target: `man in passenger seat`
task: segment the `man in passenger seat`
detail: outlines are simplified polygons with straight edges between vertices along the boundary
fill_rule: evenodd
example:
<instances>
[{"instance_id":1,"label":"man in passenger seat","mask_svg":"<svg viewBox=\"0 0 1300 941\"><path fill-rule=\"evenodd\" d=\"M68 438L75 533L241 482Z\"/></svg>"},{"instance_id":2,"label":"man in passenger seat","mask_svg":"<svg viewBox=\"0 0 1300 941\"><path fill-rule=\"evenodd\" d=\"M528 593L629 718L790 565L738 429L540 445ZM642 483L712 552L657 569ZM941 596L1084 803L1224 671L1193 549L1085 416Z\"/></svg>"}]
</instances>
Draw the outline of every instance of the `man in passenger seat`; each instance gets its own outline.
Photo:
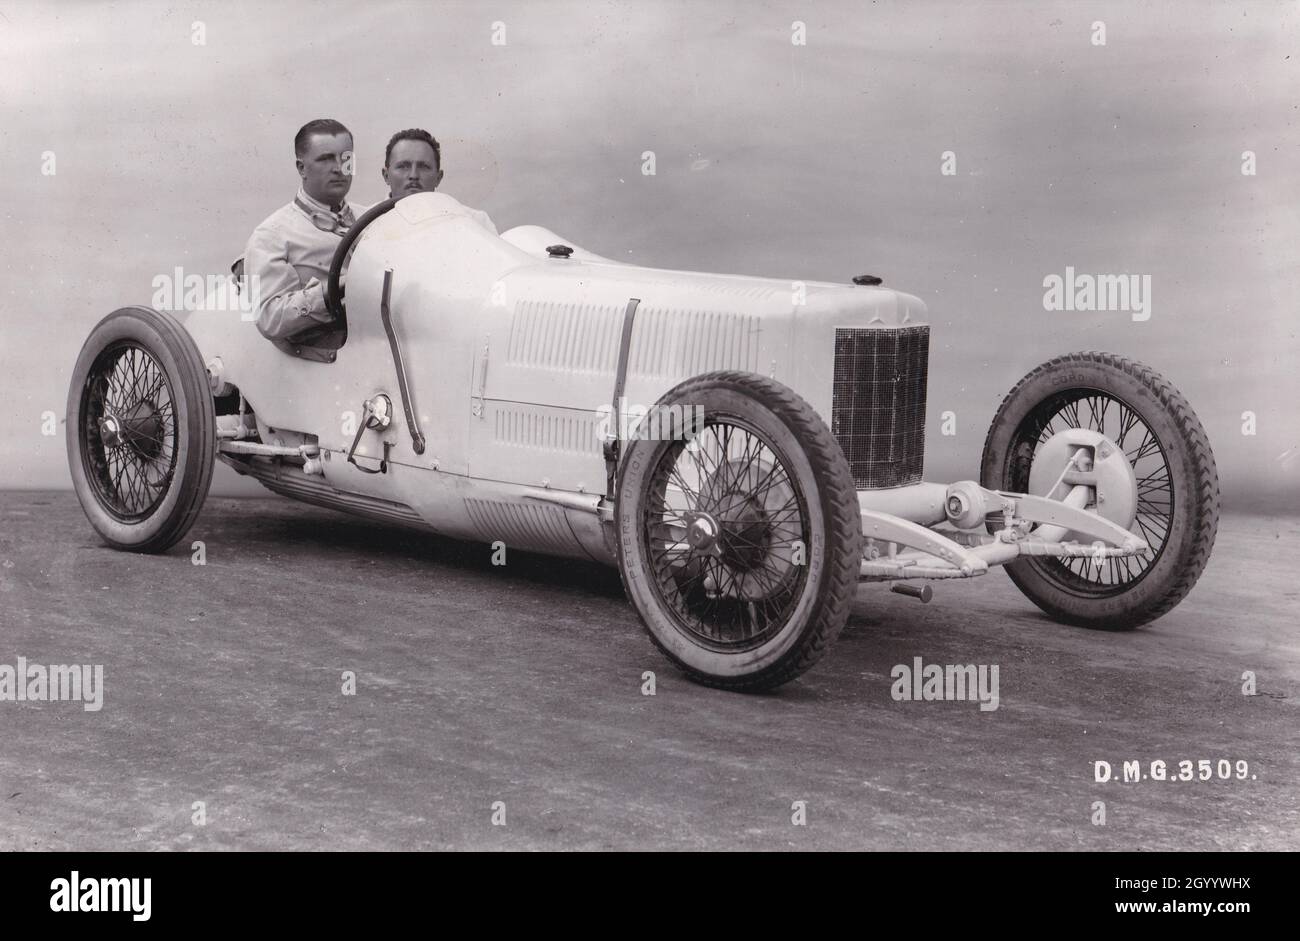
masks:
<instances>
[{"instance_id":1,"label":"man in passenger seat","mask_svg":"<svg viewBox=\"0 0 1300 941\"><path fill-rule=\"evenodd\" d=\"M428 131L417 128L398 131L388 143L381 175L388 186L390 198L400 199L421 192L434 192L443 179L440 144ZM465 207L470 216L494 234L499 234L489 216L483 211Z\"/></svg>"}]
</instances>

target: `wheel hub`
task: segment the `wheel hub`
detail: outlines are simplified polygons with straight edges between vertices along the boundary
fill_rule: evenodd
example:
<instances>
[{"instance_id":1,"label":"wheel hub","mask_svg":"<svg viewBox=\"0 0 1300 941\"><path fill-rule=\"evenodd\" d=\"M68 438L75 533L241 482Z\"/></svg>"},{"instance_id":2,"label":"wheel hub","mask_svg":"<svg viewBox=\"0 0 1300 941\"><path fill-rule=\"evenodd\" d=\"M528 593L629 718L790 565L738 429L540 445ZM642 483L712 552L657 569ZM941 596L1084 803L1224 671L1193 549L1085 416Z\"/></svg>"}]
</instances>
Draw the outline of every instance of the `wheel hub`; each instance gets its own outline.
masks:
<instances>
[{"instance_id":1,"label":"wheel hub","mask_svg":"<svg viewBox=\"0 0 1300 941\"><path fill-rule=\"evenodd\" d=\"M1126 529L1131 527L1136 516L1138 492L1136 475L1123 449L1106 436L1094 430L1074 428L1058 432L1046 441L1034 456L1029 479L1029 494L1061 500L1070 491L1074 483L1082 479L1092 480L1095 491L1095 511L1101 516ZM1086 452L1081 459L1075 460L1080 448Z\"/></svg>"},{"instance_id":2,"label":"wheel hub","mask_svg":"<svg viewBox=\"0 0 1300 941\"><path fill-rule=\"evenodd\" d=\"M717 546L720 532L717 522L711 515L705 512L688 513L686 536L688 544L698 551L707 552L713 552Z\"/></svg>"},{"instance_id":3,"label":"wheel hub","mask_svg":"<svg viewBox=\"0 0 1300 941\"><path fill-rule=\"evenodd\" d=\"M147 458L156 457L161 450L162 444L163 423L152 402L142 401L120 415L110 412L99 419L98 426L101 441L105 448L118 448L128 445Z\"/></svg>"},{"instance_id":4,"label":"wheel hub","mask_svg":"<svg viewBox=\"0 0 1300 941\"><path fill-rule=\"evenodd\" d=\"M107 448L114 448L119 447L125 443L122 434L121 424L116 416L109 414L99 419L99 431L103 445Z\"/></svg>"},{"instance_id":5,"label":"wheel hub","mask_svg":"<svg viewBox=\"0 0 1300 941\"><path fill-rule=\"evenodd\" d=\"M725 497L707 511L690 511L686 513L686 541L693 549L716 557L738 570L749 570L763 563L767 556L766 538L770 528L762 511L745 495L732 494Z\"/></svg>"},{"instance_id":6,"label":"wheel hub","mask_svg":"<svg viewBox=\"0 0 1300 941\"><path fill-rule=\"evenodd\" d=\"M729 493L716 510L721 522L721 535L722 557L727 563L740 570L749 570L761 564L767 555L766 538L769 529L766 516L754 500L747 495Z\"/></svg>"}]
</instances>

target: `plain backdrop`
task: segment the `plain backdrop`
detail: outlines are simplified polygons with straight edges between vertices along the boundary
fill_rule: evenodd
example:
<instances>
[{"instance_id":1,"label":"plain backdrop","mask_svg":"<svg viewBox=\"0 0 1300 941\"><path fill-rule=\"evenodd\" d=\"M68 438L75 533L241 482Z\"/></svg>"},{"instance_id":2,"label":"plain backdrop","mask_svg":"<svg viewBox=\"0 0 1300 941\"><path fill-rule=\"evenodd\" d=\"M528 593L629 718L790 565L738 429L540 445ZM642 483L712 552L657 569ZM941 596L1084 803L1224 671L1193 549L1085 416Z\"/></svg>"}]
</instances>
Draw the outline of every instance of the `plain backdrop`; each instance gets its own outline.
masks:
<instances>
[{"instance_id":1,"label":"plain backdrop","mask_svg":"<svg viewBox=\"0 0 1300 941\"><path fill-rule=\"evenodd\" d=\"M385 141L398 128L424 126L443 142L446 193L487 211L500 228L537 222L598 253L654 266L841 281L866 272L925 299L933 326L926 477L937 481L976 476L985 430L1002 395L1028 370L1057 353L1109 349L1153 364L1190 398L1217 453L1226 505L1296 508L1300 476L1296 323L1300 286L1300 8L1294 3L1155 3L547 2L522 3L0 3L0 487L68 487L63 427L49 437L48 412L63 420L70 370L88 330L115 306L149 302L157 274L224 272L259 220L294 195L293 134L309 118L336 117L355 131L358 175L351 197L365 204L386 196L379 174ZM1129 313L1045 311L1043 279L1070 266L1080 273L1150 275L1151 320L1135 323ZM220 467L217 492L260 492ZM942 412L955 413L956 434L941 435ZM941 174L944 151L955 155L957 173ZM643 152L654 151L656 174L643 175ZM1256 174L1243 175L1243 152L1255 153Z\"/></svg>"}]
</instances>

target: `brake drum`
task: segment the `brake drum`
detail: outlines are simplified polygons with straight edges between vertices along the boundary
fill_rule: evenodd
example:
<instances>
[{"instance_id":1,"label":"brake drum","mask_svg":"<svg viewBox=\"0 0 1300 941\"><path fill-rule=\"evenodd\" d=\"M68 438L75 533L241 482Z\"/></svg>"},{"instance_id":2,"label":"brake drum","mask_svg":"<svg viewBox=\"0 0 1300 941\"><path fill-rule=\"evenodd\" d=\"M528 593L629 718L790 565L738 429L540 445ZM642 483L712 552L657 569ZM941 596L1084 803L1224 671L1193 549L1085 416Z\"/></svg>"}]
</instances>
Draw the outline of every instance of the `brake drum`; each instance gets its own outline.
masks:
<instances>
[{"instance_id":1,"label":"brake drum","mask_svg":"<svg viewBox=\"0 0 1300 941\"><path fill-rule=\"evenodd\" d=\"M1106 436L1090 429L1067 429L1053 435L1035 454L1030 470L1029 494L1060 500L1073 488L1061 478L1070 461L1081 448L1086 449L1077 470L1090 471L1096 476L1095 505L1088 506L1102 517L1126 529L1132 527L1137 511L1137 488L1136 475L1124 451Z\"/></svg>"}]
</instances>

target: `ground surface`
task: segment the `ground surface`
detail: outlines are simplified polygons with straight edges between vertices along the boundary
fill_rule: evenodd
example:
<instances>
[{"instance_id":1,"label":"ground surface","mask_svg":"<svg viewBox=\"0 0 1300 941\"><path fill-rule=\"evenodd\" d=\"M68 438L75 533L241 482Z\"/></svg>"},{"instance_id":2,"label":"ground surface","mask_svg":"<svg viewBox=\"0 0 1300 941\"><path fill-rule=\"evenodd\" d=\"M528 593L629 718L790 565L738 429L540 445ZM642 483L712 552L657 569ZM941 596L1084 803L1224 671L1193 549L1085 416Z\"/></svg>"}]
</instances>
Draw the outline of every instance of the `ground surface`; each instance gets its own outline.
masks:
<instances>
[{"instance_id":1,"label":"ground surface","mask_svg":"<svg viewBox=\"0 0 1300 941\"><path fill-rule=\"evenodd\" d=\"M940 585L930 606L877 588L863 588L840 644L806 677L765 697L727 694L690 685L654 649L625 602L614 570L516 553L494 568L487 547L437 539L279 500L211 500L186 543L164 557L136 557L103 548L69 493L0 493L0 664L103 664L105 697L98 713L71 702L0 701L0 849L430 849L445 848L1292 849L1300 847L1300 581L1293 562L1300 522L1226 515L1209 569L1189 598L1165 618L1135 634L1105 634L1056 625L1037 612L1000 571L964 584ZM890 697L891 669L920 655L925 663L999 665L1000 709L985 713L972 702L896 702ZM1247 780L1096 784L1092 761L1162 760L1248 760ZM1257 673L1258 696L1242 696L1242 673ZM190 540L205 542L206 566L192 565ZM642 695L643 671L656 673L657 695ZM342 695L344 670L356 672L356 695ZM806 826L792 826L795 801L805 801ZM1090 823L1098 799L1106 803L1105 826ZM497 801L504 802L505 826L491 824ZM204 802L205 826L195 825L194 802Z\"/></svg>"}]
</instances>

